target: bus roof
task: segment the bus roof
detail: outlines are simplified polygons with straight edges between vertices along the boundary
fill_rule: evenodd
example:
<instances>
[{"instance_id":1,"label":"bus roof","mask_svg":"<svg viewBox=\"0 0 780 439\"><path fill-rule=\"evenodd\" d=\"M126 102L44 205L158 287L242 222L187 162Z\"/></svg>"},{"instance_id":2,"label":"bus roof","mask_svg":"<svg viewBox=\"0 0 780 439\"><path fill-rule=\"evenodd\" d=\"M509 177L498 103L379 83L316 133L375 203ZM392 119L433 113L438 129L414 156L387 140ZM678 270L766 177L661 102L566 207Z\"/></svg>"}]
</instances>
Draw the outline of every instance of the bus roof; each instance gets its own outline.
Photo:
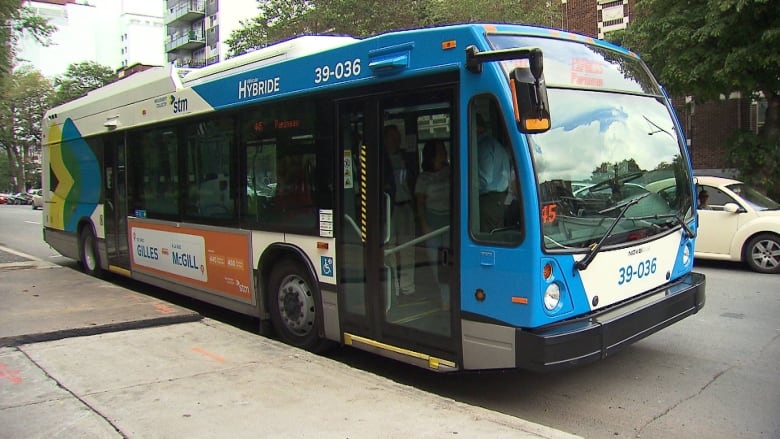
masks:
<instances>
[{"instance_id":1,"label":"bus roof","mask_svg":"<svg viewBox=\"0 0 780 439\"><path fill-rule=\"evenodd\" d=\"M461 67L465 62L464 48L473 44L481 50L490 50L486 36L492 34L516 34L568 40L597 45L633 55L625 49L589 37L542 27L506 24L464 24L384 33L363 39L341 36L304 36L291 39L200 69L178 69L171 66L153 68L92 91L85 96L49 110L43 122L49 126L62 124L69 120L76 125L80 137L164 121L311 91L344 87L350 84L366 84L371 80L384 80L398 73L408 76ZM58 140L46 138L48 130L44 129L44 143Z\"/></svg>"},{"instance_id":2,"label":"bus roof","mask_svg":"<svg viewBox=\"0 0 780 439\"><path fill-rule=\"evenodd\" d=\"M260 49L199 69L192 70L184 76L183 81L184 86L191 86L208 81L217 79L223 75L219 75L226 72L233 74L255 69L285 61L343 46L360 40L351 37L338 36L302 36L276 43Z\"/></svg>"}]
</instances>

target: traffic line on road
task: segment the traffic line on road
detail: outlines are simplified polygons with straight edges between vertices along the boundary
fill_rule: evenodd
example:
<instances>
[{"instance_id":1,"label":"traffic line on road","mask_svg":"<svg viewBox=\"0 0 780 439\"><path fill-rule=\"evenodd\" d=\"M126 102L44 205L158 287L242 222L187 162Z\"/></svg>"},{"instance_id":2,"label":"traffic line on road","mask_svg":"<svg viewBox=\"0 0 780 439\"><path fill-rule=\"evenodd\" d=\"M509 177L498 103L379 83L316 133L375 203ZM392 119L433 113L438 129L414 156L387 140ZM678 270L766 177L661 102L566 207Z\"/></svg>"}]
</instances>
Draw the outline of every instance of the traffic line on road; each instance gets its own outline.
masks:
<instances>
[{"instance_id":1,"label":"traffic line on road","mask_svg":"<svg viewBox=\"0 0 780 439\"><path fill-rule=\"evenodd\" d=\"M3 246L0 246L0 251L2 251L13 254L20 257L30 259L36 261L44 262L43 260L37 257Z\"/></svg>"}]
</instances>

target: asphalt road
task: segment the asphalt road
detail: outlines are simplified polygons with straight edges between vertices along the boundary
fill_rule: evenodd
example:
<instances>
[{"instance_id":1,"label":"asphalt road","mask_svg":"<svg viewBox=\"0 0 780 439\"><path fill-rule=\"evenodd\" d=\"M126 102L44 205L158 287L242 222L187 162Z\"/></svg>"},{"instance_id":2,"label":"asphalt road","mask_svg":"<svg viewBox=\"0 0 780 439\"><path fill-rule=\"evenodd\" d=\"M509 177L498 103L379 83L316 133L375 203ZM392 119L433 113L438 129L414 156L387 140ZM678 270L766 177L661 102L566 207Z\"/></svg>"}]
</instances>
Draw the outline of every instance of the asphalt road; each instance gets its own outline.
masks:
<instances>
[{"instance_id":1,"label":"asphalt road","mask_svg":"<svg viewBox=\"0 0 780 439\"><path fill-rule=\"evenodd\" d=\"M605 361L563 372L538 374L521 371L504 371L440 375L348 348L339 349L327 355L346 364L469 404L473 404L590 438L665 438L688 437L726 438L780 438L780 282L780 276L754 274L738 264L697 261L697 270L707 275L707 304L701 312L641 341ZM76 266L73 261L58 256L40 240L40 211L33 211L27 206L0 206L0 244L63 265ZM177 296L135 285L146 293L164 296L168 300L196 308L200 312L248 330L253 330L253 321L193 301L179 300Z\"/></svg>"}]
</instances>

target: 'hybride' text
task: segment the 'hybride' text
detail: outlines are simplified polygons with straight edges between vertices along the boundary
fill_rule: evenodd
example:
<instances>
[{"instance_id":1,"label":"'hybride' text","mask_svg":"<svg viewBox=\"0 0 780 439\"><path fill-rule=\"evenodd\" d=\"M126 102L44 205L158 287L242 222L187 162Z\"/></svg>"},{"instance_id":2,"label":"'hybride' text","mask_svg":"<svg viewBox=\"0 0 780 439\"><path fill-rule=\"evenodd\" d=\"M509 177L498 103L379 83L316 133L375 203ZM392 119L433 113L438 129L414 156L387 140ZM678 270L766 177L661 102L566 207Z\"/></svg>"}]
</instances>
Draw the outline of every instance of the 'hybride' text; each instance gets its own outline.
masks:
<instances>
[{"instance_id":1,"label":"'hybride' text","mask_svg":"<svg viewBox=\"0 0 780 439\"><path fill-rule=\"evenodd\" d=\"M260 79L256 78L248 79L239 82L238 87L238 99L245 99L279 92L280 88L279 83L281 78L277 77L267 79Z\"/></svg>"}]
</instances>

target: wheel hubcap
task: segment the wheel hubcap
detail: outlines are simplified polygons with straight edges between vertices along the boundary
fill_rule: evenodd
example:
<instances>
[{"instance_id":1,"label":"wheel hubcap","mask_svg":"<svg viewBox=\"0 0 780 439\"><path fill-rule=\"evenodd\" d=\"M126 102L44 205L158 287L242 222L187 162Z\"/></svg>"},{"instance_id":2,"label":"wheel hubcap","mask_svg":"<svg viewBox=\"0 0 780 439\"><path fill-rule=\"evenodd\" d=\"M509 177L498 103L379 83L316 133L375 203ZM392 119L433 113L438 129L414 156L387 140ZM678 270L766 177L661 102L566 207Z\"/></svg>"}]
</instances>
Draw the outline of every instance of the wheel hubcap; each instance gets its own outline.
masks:
<instances>
[{"instance_id":1,"label":"wheel hubcap","mask_svg":"<svg viewBox=\"0 0 780 439\"><path fill-rule=\"evenodd\" d=\"M280 312L281 318L288 329L297 335L306 335L313 327L315 316L315 307L313 295L311 290L304 280L298 276L292 275L287 277L282 281L278 297L278 305Z\"/></svg>"},{"instance_id":2,"label":"wheel hubcap","mask_svg":"<svg viewBox=\"0 0 780 439\"><path fill-rule=\"evenodd\" d=\"M753 247L752 258L756 265L764 269L773 269L780 265L780 243L770 240L761 240Z\"/></svg>"},{"instance_id":3,"label":"wheel hubcap","mask_svg":"<svg viewBox=\"0 0 780 439\"><path fill-rule=\"evenodd\" d=\"M86 266L89 270L94 270L96 267L96 260L92 240L91 238L86 238L84 242L84 262Z\"/></svg>"}]
</instances>

